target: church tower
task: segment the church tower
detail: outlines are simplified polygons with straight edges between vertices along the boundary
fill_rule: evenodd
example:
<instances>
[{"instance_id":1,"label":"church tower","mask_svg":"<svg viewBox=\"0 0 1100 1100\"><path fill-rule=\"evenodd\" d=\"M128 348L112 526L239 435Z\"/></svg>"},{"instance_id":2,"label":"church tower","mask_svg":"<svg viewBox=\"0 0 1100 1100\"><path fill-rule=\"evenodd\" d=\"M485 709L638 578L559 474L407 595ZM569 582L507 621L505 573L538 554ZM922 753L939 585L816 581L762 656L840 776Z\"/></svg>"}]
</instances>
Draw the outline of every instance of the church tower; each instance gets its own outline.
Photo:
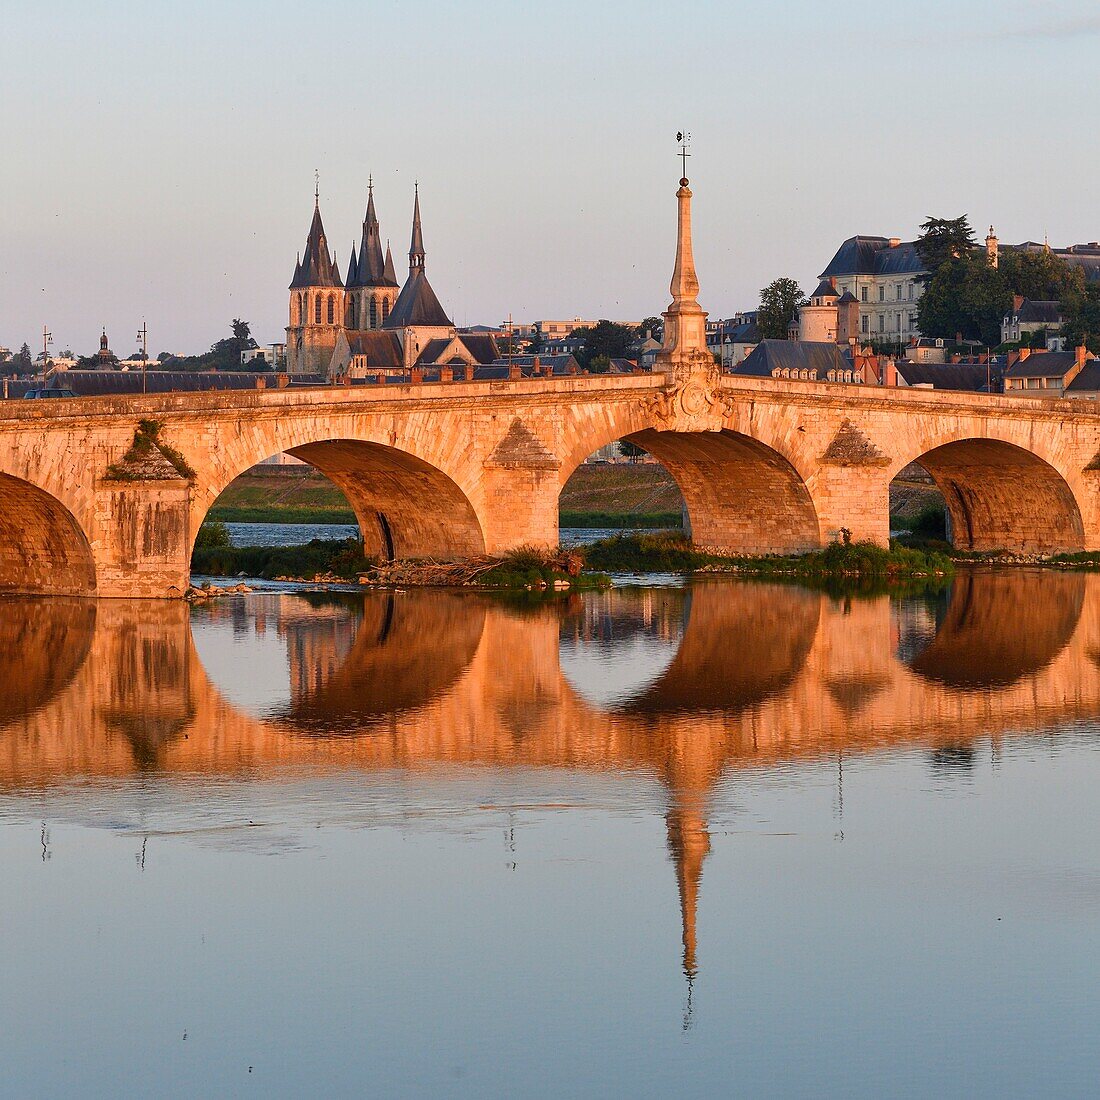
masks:
<instances>
[{"instance_id":1,"label":"church tower","mask_svg":"<svg viewBox=\"0 0 1100 1100\"><path fill-rule=\"evenodd\" d=\"M414 200L413 223L409 256L409 274L384 325L388 329L401 331L404 365L410 366L417 362L420 354L430 340L454 338L456 329L440 303L426 276L426 259L417 187ZM392 271L392 258L387 255L387 270Z\"/></svg>"},{"instance_id":2,"label":"church tower","mask_svg":"<svg viewBox=\"0 0 1100 1100\"><path fill-rule=\"evenodd\" d=\"M315 207L307 241L304 259L299 255L290 287L289 322L286 331L288 373L293 374L326 374L337 338L344 325L346 309L346 292L334 257L330 255L319 209L319 194L315 193Z\"/></svg>"},{"instance_id":3,"label":"church tower","mask_svg":"<svg viewBox=\"0 0 1100 1100\"><path fill-rule=\"evenodd\" d=\"M347 329L361 331L381 328L389 316L398 295L398 284L390 263L388 268L382 252L378 221L373 198L373 180L368 181L368 200L358 257L353 246L347 274Z\"/></svg>"}]
</instances>

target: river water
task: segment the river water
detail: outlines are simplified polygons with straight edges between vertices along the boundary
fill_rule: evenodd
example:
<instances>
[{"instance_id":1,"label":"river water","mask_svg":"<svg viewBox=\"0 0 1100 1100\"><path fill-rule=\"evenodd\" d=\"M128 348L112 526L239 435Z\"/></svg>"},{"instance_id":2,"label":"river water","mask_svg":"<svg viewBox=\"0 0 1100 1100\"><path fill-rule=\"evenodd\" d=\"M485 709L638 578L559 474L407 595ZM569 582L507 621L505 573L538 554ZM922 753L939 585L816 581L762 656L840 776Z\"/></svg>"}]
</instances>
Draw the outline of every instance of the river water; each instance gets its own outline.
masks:
<instances>
[{"instance_id":1,"label":"river water","mask_svg":"<svg viewBox=\"0 0 1100 1100\"><path fill-rule=\"evenodd\" d=\"M0 602L0 1095L21 1097L116 1096L1084 1096L1097 1094L1100 958L1100 576L985 572L960 576L948 590L905 597L831 594L796 587L723 581L572 596L547 604L517 604L467 593L256 593L192 609L182 604L11 599Z\"/></svg>"}]
</instances>

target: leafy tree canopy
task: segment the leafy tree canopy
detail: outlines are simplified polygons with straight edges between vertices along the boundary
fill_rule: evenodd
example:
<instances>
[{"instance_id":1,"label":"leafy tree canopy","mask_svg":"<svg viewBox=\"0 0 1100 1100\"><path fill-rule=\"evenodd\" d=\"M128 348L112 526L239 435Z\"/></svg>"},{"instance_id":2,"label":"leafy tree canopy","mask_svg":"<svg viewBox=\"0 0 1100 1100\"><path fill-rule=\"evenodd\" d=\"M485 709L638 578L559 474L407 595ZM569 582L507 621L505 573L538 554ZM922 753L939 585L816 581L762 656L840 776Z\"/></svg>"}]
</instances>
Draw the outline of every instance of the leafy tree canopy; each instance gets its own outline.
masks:
<instances>
[{"instance_id":1,"label":"leafy tree canopy","mask_svg":"<svg viewBox=\"0 0 1100 1100\"><path fill-rule=\"evenodd\" d=\"M1083 304L1085 296L1085 277L1081 268L1071 266L1053 252L1036 252L1013 250L1000 255L999 267L1013 293L1032 300L1061 302L1065 313L1072 314Z\"/></svg>"},{"instance_id":2,"label":"leafy tree canopy","mask_svg":"<svg viewBox=\"0 0 1100 1100\"><path fill-rule=\"evenodd\" d=\"M918 322L921 333L929 337L953 340L957 335L993 346L999 344L1001 322L1011 305L1012 293L1007 280L1000 270L990 267L984 254L970 250L941 264L931 275L917 306Z\"/></svg>"},{"instance_id":3,"label":"leafy tree canopy","mask_svg":"<svg viewBox=\"0 0 1100 1100\"><path fill-rule=\"evenodd\" d=\"M915 244L918 252L927 270L934 275L948 260L965 258L974 250L975 242L973 230L966 214L953 219L946 219L929 216L921 226L922 233Z\"/></svg>"},{"instance_id":4,"label":"leafy tree canopy","mask_svg":"<svg viewBox=\"0 0 1100 1100\"><path fill-rule=\"evenodd\" d=\"M786 339L791 321L797 317L799 308L807 301L798 283L789 277L780 277L761 290L761 296L757 314L757 326L762 339Z\"/></svg>"},{"instance_id":5,"label":"leafy tree canopy","mask_svg":"<svg viewBox=\"0 0 1100 1100\"><path fill-rule=\"evenodd\" d=\"M655 316L651 316L643 319L638 327L639 336L644 338L647 331L653 339L660 340L663 334L663 319Z\"/></svg>"},{"instance_id":6,"label":"leafy tree canopy","mask_svg":"<svg viewBox=\"0 0 1100 1100\"><path fill-rule=\"evenodd\" d=\"M1068 318L1060 334L1064 337L1067 347L1077 347L1083 343L1090 351L1100 355L1100 284L1088 283L1079 306Z\"/></svg>"},{"instance_id":7,"label":"leafy tree canopy","mask_svg":"<svg viewBox=\"0 0 1100 1100\"><path fill-rule=\"evenodd\" d=\"M619 324L606 320L600 320L595 326L584 330L584 345L577 357L585 369L596 369L593 362L599 358L609 360L613 358L626 358L635 347L637 340L637 331L631 326Z\"/></svg>"},{"instance_id":8,"label":"leafy tree canopy","mask_svg":"<svg viewBox=\"0 0 1100 1100\"><path fill-rule=\"evenodd\" d=\"M639 459L647 454L644 448L633 442L626 440L620 440L616 446L620 454L631 462L635 462Z\"/></svg>"}]
</instances>

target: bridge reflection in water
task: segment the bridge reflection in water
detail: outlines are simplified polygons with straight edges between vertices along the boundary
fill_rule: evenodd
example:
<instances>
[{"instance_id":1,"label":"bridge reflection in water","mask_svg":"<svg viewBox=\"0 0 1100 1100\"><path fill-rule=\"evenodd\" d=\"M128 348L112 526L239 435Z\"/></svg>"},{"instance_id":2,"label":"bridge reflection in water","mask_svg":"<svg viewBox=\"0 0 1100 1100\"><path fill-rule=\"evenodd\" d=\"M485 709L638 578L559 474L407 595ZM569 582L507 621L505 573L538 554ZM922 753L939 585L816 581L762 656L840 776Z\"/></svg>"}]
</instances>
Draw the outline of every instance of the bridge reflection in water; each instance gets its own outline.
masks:
<instances>
[{"instance_id":1,"label":"bridge reflection in water","mask_svg":"<svg viewBox=\"0 0 1100 1100\"><path fill-rule=\"evenodd\" d=\"M797 587L717 581L682 589L617 590L523 611L470 593L263 594L197 609L162 603L11 600L0 604L0 787L10 792L92 777L242 775L278 782L285 765L385 771L443 763L468 767L631 770L657 778L666 790L667 843L681 898L684 969L690 980L696 971L696 914L705 859L710 849L707 804L721 777L780 761L837 758L892 748L925 747L933 761L965 762L976 738L1037 731L1100 714L1100 576L1022 572L964 574L943 594L902 599L831 596Z\"/></svg>"}]
</instances>

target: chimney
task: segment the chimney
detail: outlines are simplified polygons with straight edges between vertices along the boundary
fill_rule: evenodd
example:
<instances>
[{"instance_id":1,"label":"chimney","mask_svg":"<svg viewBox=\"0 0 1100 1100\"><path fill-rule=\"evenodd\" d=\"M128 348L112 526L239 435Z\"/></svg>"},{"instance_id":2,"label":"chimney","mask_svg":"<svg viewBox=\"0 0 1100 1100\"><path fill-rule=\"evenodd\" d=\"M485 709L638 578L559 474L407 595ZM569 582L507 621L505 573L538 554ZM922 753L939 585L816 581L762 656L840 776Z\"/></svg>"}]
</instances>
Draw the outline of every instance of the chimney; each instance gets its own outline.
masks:
<instances>
[{"instance_id":1,"label":"chimney","mask_svg":"<svg viewBox=\"0 0 1100 1100\"><path fill-rule=\"evenodd\" d=\"M454 378L454 372L452 367L448 366L441 366L439 372L439 382L452 382Z\"/></svg>"},{"instance_id":2,"label":"chimney","mask_svg":"<svg viewBox=\"0 0 1100 1100\"><path fill-rule=\"evenodd\" d=\"M509 364L508 373L508 378L511 380L516 380L522 378L522 372L519 364L513 362Z\"/></svg>"},{"instance_id":3,"label":"chimney","mask_svg":"<svg viewBox=\"0 0 1100 1100\"><path fill-rule=\"evenodd\" d=\"M256 378L256 390L262 390L266 389L266 379L261 376Z\"/></svg>"},{"instance_id":4,"label":"chimney","mask_svg":"<svg viewBox=\"0 0 1100 1100\"><path fill-rule=\"evenodd\" d=\"M1032 349L1029 347L1021 347L1019 350L1017 362L1022 362L1030 357Z\"/></svg>"},{"instance_id":5,"label":"chimney","mask_svg":"<svg viewBox=\"0 0 1100 1100\"><path fill-rule=\"evenodd\" d=\"M885 363L883 371L884 385L896 387L898 383L897 369L895 360L891 357L887 357Z\"/></svg>"},{"instance_id":6,"label":"chimney","mask_svg":"<svg viewBox=\"0 0 1100 1100\"><path fill-rule=\"evenodd\" d=\"M541 358L536 354L533 358L533 373L535 377L540 376L542 372L541 367Z\"/></svg>"},{"instance_id":7,"label":"chimney","mask_svg":"<svg viewBox=\"0 0 1100 1100\"><path fill-rule=\"evenodd\" d=\"M422 384L423 380L423 370L419 367L413 367L410 372L410 383L416 385Z\"/></svg>"},{"instance_id":8,"label":"chimney","mask_svg":"<svg viewBox=\"0 0 1100 1100\"><path fill-rule=\"evenodd\" d=\"M956 353L951 355L950 361L952 365L961 363L962 359L961 355Z\"/></svg>"},{"instance_id":9,"label":"chimney","mask_svg":"<svg viewBox=\"0 0 1100 1100\"><path fill-rule=\"evenodd\" d=\"M1013 312L1018 313L1025 299L1022 295L1014 294L1013 297Z\"/></svg>"},{"instance_id":10,"label":"chimney","mask_svg":"<svg viewBox=\"0 0 1100 1100\"><path fill-rule=\"evenodd\" d=\"M277 388L282 389L288 388L290 381L289 375L286 373L279 373L276 380Z\"/></svg>"},{"instance_id":11,"label":"chimney","mask_svg":"<svg viewBox=\"0 0 1100 1100\"><path fill-rule=\"evenodd\" d=\"M897 237L893 237L889 239L889 248L897 248L901 243L901 239Z\"/></svg>"},{"instance_id":12,"label":"chimney","mask_svg":"<svg viewBox=\"0 0 1100 1100\"><path fill-rule=\"evenodd\" d=\"M833 290L836 290L836 276L829 276L829 283Z\"/></svg>"}]
</instances>

